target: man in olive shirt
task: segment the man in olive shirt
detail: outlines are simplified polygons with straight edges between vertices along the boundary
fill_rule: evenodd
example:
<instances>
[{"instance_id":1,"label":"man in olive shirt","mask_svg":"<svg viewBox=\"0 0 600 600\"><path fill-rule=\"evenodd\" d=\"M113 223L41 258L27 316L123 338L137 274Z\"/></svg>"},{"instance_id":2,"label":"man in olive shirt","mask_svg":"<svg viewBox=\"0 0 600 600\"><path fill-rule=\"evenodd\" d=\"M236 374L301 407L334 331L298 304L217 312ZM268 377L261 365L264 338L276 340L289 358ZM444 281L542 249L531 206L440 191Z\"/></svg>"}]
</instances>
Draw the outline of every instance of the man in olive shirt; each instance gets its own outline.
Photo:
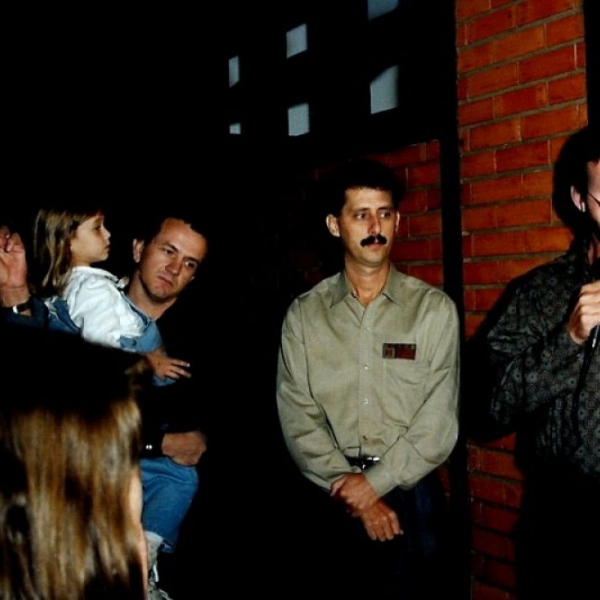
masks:
<instances>
[{"instance_id":1,"label":"man in olive shirt","mask_svg":"<svg viewBox=\"0 0 600 600\"><path fill-rule=\"evenodd\" d=\"M330 578L331 590L354 595L373 592L380 598L411 598L428 590L427 584L440 581L433 567L440 563L440 520L443 509L443 495L435 469L447 459L457 440L458 406L459 330L455 305L443 292L392 267L389 254L399 223L400 184L391 169L372 161L353 161L342 166L326 180L327 197L332 204L325 222L331 234L341 239L344 250L344 271L323 281L293 302L284 320L278 369L277 400L284 441L301 472L321 489L327 491L331 499L316 504L330 514L322 519L321 538L312 564Z\"/></svg>"}]
</instances>

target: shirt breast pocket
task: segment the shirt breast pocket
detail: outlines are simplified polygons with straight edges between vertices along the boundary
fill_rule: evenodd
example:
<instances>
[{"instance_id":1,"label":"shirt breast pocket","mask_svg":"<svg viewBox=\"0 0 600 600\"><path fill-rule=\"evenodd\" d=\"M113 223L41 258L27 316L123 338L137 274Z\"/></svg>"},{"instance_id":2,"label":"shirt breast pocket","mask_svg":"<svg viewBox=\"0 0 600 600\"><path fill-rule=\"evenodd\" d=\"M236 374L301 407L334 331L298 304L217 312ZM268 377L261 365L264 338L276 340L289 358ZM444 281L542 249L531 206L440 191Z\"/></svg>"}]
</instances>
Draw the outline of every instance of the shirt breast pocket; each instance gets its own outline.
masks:
<instances>
[{"instance_id":1,"label":"shirt breast pocket","mask_svg":"<svg viewBox=\"0 0 600 600\"><path fill-rule=\"evenodd\" d=\"M406 425L410 423L414 415L425 402L425 395L427 372L426 367L417 361L398 358L383 360L384 391L383 406L388 415Z\"/></svg>"}]
</instances>

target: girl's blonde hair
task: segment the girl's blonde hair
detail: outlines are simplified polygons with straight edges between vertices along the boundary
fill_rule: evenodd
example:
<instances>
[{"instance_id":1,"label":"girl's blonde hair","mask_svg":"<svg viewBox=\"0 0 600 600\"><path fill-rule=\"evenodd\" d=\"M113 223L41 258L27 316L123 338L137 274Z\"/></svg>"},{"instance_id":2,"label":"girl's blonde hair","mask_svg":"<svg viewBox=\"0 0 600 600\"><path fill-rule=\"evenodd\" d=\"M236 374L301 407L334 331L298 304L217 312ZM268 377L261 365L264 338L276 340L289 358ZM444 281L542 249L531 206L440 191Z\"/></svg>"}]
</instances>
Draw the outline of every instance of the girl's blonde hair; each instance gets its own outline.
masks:
<instances>
[{"instance_id":1,"label":"girl's blonde hair","mask_svg":"<svg viewBox=\"0 0 600 600\"><path fill-rule=\"evenodd\" d=\"M43 297L58 295L62 292L69 278L71 271L71 242L77 229L84 221L103 213L100 203L94 198L56 205L39 209L34 219L32 248L33 252L32 281L35 290Z\"/></svg>"},{"instance_id":2,"label":"girl's blonde hair","mask_svg":"<svg viewBox=\"0 0 600 600\"><path fill-rule=\"evenodd\" d=\"M139 456L141 419L137 402L138 388L132 375L126 373L124 353L90 345L76 337L18 328L17 336L26 352L3 363L3 380L8 383L0 408L0 598L31 600L81 600L143 597L142 563L136 533L138 525L130 509L129 490Z\"/></svg>"}]
</instances>

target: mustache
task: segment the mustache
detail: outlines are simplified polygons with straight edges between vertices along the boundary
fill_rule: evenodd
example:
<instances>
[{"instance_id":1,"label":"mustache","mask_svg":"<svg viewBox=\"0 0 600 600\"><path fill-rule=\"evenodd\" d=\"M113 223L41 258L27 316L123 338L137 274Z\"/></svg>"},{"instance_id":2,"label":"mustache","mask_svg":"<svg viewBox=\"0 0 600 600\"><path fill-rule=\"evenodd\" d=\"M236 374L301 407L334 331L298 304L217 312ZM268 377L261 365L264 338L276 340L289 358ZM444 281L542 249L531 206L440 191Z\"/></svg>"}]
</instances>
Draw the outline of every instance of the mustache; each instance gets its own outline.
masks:
<instances>
[{"instance_id":1,"label":"mustache","mask_svg":"<svg viewBox=\"0 0 600 600\"><path fill-rule=\"evenodd\" d=\"M364 247L364 246L372 244L379 244L383 245L387 244L387 238L380 234L372 235L365 238L359 244Z\"/></svg>"}]
</instances>

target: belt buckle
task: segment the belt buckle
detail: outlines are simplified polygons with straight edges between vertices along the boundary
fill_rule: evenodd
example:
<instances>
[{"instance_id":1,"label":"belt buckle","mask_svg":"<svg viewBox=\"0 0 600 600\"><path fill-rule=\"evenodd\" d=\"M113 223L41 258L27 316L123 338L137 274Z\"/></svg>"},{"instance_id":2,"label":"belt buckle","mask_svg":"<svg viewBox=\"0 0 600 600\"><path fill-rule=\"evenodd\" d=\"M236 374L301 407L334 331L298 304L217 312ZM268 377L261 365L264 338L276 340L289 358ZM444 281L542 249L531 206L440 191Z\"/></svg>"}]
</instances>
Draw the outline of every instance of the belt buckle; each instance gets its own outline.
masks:
<instances>
[{"instance_id":1,"label":"belt buckle","mask_svg":"<svg viewBox=\"0 0 600 600\"><path fill-rule=\"evenodd\" d=\"M362 471L365 471L368 467L372 466L378 462L379 462L380 458L381 457L375 456L362 456L364 457L360 457L360 467Z\"/></svg>"}]
</instances>

